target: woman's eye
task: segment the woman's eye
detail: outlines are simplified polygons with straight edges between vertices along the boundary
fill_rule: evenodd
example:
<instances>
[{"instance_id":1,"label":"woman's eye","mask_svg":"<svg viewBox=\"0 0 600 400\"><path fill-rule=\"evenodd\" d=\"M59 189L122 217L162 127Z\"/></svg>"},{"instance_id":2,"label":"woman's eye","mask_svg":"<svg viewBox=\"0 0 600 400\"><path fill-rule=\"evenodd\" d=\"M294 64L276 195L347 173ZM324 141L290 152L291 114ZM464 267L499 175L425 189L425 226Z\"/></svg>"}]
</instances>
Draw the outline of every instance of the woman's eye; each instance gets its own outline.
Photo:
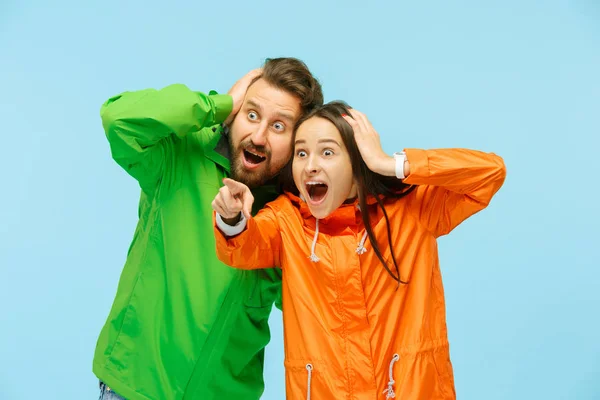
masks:
<instances>
[{"instance_id":1,"label":"woman's eye","mask_svg":"<svg viewBox=\"0 0 600 400\"><path fill-rule=\"evenodd\" d=\"M248 118L251 120L256 120L258 117L257 113L252 111L248 113Z\"/></svg>"},{"instance_id":2,"label":"woman's eye","mask_svg":"<svg viewBox=\"0 0 600 400\"><path fill-rule=\"evenodd\" d=\"M332 156L334 154L332 150L324 150L323 154L326 156Z\"/></svg>"},{"instance_id":3,"label":"woman's eye","mask_svg":"<svg viewBox=\"0 0 600 400\"><path fill-rule=\"evenodd\" d=\"M297 156L301 158L306 157L307 153L306 155L306 152L301 150L302 151L298 151L297 154Z\"/></svg>"}]
</instances>

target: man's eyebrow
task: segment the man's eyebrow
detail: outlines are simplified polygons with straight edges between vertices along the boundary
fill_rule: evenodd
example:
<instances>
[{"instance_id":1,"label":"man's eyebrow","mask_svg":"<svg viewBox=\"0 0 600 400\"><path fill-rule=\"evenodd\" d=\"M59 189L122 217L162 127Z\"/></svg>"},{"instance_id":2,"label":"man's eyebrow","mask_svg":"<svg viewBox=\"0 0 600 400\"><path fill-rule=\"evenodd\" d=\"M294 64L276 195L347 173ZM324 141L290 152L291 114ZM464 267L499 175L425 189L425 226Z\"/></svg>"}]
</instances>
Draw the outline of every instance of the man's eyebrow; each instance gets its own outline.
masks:
<instances>
[{"instance_id":1,"label":"man's eyebrow","mask_svg":"<svg viewBox=\"0 0 600 400\"><path fill-rule=\"evenodd\" d=\"M257 108L258 110L262 110L262 107L256 102L252 99L248 99L247 101L248 105L249 105L254 108Z\"/></svg>"},{"instance_id":2,"label":"man's eyebrow","mask_svg":"<svg viewBox=\"0 0 600 400\"><path fill-rule=\"evenodd\" d=\"M283 111L278 111L276 115L280 118L285 119L289 122L294 122L295 118L295 116L291 113ZM258 110L259 111L263 112L262 106L259 103L252 99L248 99L247 101L247 105Z\"/></svg>"},{"instance_id":3,"label":"man's eyebrow","mask_svg":"<svg viewBox=\"0 0 600 400\"><path fill-rule=\"evenodd\" d=\"M294 120L294 115L290 113L286 112L279 111L277 114L280 118L288 120L289 122L293 122Z\"/></svg>"}]
</instances>

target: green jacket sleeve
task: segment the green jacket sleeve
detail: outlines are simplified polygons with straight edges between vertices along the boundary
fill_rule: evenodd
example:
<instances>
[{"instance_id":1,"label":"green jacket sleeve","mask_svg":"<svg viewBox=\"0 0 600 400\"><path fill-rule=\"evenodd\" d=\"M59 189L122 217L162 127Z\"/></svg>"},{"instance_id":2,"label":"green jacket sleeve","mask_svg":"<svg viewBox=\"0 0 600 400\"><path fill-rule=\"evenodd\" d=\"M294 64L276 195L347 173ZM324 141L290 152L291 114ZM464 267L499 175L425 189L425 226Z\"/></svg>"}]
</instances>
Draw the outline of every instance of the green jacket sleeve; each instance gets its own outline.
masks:
<instances>
[{"instance_id":1,"label":"green jacket sleeve","mask_svg":"<svg viewBox=\"0 0 600 400\"><path fill-rule=\"evenodd\" d=\"M180 84L175 84L160 90L149 89L133 92L127 92L111 98L101 106L101 116L104 129L109 142L113 159L132 176L137 179L144 190L150 190L158 183L166 165L171 165L168 158L173 157L172 142L184 137L188 134L216 124L222 123L232 111L232 99L229 95L207 94L195 92Z\"/></svg>"}]
</instances>

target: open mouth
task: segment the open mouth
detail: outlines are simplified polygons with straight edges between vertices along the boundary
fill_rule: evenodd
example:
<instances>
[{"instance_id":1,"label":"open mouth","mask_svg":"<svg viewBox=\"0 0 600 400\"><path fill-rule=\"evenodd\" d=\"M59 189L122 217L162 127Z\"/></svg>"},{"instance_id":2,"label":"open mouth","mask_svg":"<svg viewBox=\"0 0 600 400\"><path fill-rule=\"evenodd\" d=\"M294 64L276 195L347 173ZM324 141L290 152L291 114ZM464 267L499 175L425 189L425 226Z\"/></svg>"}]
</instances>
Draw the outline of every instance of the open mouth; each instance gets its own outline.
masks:
<instances>
[{"instance_id":1,"label":"open mouth","mask_svg":"<svg viewBox=\"0 0 600 400\"><path fill-rule=\"evenodd\" d=\"M305 184L307 193L312 203L318 204L324 200L328 191L328 185L322 182L314 181L310 181Z\"/></svg>"},{"instance_id":2,"label":"open mouth","mask_svg":"<svg viewBox=\"0 0 600 400\"><path fill-rule=\"evenodd\" d=\"M249 165L253 166L257 165L266 160L266 156L263 156L254 152L247 150L243 150L243 154L246 161Z\"/></svg>"}]
</instances>

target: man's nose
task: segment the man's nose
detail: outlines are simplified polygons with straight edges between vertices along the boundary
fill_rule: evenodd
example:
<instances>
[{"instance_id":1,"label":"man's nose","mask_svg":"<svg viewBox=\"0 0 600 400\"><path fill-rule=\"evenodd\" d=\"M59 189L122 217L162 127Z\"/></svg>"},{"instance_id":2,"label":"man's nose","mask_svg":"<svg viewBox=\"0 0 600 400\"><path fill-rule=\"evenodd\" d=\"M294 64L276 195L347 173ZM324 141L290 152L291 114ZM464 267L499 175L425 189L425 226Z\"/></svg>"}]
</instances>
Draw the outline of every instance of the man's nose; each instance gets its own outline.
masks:
<instances>
[{"instance_id":1,"label":"man's nose","mask_svg":"<svg viewBox=\"0 0 600 400\"><path fill-rule=\"evenodd\" d=\"M266 123L263 123L259 124L256 130L252 133L251 138L252 143L257 146L265 146L267 142L268 136L268 127Z\"/></svg>"}]
</instances>

